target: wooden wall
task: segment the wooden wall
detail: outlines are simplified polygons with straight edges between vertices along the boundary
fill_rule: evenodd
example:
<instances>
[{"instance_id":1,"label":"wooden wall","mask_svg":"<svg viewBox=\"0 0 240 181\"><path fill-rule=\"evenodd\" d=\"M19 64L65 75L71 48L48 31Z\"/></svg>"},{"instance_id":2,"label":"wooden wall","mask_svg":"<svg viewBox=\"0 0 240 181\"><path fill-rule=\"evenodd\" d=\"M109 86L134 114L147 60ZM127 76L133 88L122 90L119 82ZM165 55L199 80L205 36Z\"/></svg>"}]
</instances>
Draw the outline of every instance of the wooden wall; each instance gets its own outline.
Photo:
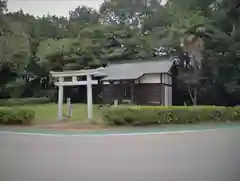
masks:
<instances>
[{"instance_id":1,"label":"wooden wall","mask_svg":"<svg viewBox=\"0 0 240 181\"><path fill-rule=\"evenodd\" d=\"M112 104L115 99L116 101L116 99L120 101L123 99L124 99L124 84L109 84L107 85L103 85L103 103L106 104Z\"/></svg>"},{"instance_id":2,"label":"wooden wall","mask_svg":"<svg viewBox=\"0 0 240 181\"><path fill-rule=\"evenodd\" d=\"M172 104L172 78L170 74L166 74L164 73L162 74L145 74L138 79L134 81L133 89L133 97L132 99L134 104L145 105L160 105L171 106ZM103 86L103 103L108 104L112 104L114 100L118 100L121 105L122 101L122 100L131 99L130 97L126 97L125 92L125 85L133 83L133 81L128 81L128 83L120 83L120 81L116 82L114 83L116 84L111 84L106 82Z\"/></svg>"},{"instance_id":3,"label":"wooden wall","mask_svg":"<svg viewBox=\"0 0 240 181\"><path fill-rule=\"evenodd\" d=\"M160 105L161 103L161 84L135 84L135 103L141 105Z\"/></svg>"},{"instance_id":4,"label":"wooden wall","mask_svg":"<svg viewBox=\"0 0 240 181\"><path fill-rule=\"evenodd\" d=\"M161 103L161 94L162 86L164 85L158 84L134 84L134 95L133 99L135 104L144 105L151 105L149 104L156 105L160 105ZM113 100L118 100L120 104L122 101L123 100L127 99L125 96L125 84L113 84L109 85L103 85L103 102L106 104L112 104L113 102Z\"/></svg>"}]
</instances>

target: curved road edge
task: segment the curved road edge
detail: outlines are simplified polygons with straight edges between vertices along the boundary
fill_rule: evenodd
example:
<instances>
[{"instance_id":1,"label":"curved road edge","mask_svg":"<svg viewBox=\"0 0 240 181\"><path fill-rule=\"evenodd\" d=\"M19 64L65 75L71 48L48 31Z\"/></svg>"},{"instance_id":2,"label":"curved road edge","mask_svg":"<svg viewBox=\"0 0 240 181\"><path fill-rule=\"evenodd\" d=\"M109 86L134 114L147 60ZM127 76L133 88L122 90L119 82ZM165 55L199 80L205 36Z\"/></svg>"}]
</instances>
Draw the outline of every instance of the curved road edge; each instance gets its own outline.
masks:
<instances>
[{"instance_id":1,"label":"curved road edge","mask_svg":"<svg viewBox=\"0 0 240 181\"><path fill-rule=\"evenodd\" d=\"M98 137L109 136L134 136L149 135L172 134L190 133L206 131L213 131L221 129L240 129L240 123L227 123L226 124L222 124L200 125L180 125L156 127L151 127L145 128L141 127L137 128L123 128L117 129L95 130L63 130L43 129L29 128L27 129L23 128L1 127L0 128L0 134L17 134L21 135L44 136L64 137L69 136L79 136L83 137L90 136Z\"/></svg>"}]
</instances>

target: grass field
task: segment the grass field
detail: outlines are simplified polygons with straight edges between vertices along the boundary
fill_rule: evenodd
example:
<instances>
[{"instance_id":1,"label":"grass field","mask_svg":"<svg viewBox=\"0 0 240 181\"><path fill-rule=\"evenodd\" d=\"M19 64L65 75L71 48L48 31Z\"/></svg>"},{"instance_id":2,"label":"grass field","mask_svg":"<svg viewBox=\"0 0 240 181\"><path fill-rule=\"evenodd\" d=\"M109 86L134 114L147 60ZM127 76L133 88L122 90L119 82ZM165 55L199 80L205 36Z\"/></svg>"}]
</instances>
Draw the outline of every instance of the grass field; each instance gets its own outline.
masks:
<instances>
[{"instance_id":1,"label":"grass field","mask_svg":"<svg viewBox=\"0 0 240 181\"><path fill-rule=\"evenodd\" d=\"M43 104L39 105L25 105L20 107L23 108L30 109L35 111L35 119L33 122L33 123L38 125L40 124L42 125L47 124L51 124L57 122L57 111L58 105L56 104ZM85 104L73 104L72 107L72 117L68 120L73 121L83 121L87 120L87 105ZM99 120L100 118L100 111L97 105L94 105L93 108L93 119L95 120ZM67 115L67 107L65 104L63 107L63 116L66 117Z\"/></svg>"}]
</instances>

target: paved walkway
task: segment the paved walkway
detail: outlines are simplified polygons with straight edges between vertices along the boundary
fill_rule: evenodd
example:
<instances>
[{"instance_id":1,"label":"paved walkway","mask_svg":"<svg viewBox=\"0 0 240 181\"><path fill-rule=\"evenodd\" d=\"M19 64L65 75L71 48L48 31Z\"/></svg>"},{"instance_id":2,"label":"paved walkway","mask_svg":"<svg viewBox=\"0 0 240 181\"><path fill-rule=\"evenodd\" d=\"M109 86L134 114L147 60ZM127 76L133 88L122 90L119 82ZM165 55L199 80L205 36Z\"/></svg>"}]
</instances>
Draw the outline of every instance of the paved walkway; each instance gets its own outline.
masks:
<instances>
[{"instance_id":1,"label":"paved walkway","mask_svg":"<svg viewBox=\"0 0 240 181\"><path fill-rule=\"evenodd\" d=\"M99 134L95 133L65 132L49 132L45 131L46 135L42 133L31 130L24 130L16 130L12 132L0 131L0 180L3 181L239 181L240 175L239 171L240 165L240 131L239 127L226 127L216 128L218 129L192 129L186 132L178 130L170 133L165 131L153 130L149 134L146 130L131 132L127 131L118 133L107 132Z\"/></svg>"}]
</instances>

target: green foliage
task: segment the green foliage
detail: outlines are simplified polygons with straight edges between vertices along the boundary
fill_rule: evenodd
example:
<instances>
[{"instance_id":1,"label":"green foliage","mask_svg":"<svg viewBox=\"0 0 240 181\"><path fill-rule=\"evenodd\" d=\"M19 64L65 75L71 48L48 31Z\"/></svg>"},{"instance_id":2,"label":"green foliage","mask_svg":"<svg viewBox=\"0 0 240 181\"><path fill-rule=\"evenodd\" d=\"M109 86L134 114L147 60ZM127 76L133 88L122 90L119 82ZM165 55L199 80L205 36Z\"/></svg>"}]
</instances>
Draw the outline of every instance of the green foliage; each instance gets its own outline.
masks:
<instances>
[{"instance_id":1,"label":"green foliage","mask_svg":"<svg viewBox=\"0 0 240 181\"><path fill-rule=\"evenodd\" d=\"M48 39L46 40L41 42L38 49L38 52L37 56L41 58L43 60L45 60L53 56L59 55L63 55L69 53L71 49L71 48L76 41L75 39L67 38L66 39L56 40L52 39Z\"/></svg>"},{"instance_id":2,"label":"green foliage","mask_svg":"<svg viewBox=\"0 0 240 181\"><path fill-rule=\"evenodd\" d=\"M19 72L23 72L24 70L24 65L27 63L28 57L30 54L28 38L28 36L24 30L21 23L12 21L12 20L7 17L3 16L3 18L0 14L0 25L1 23L0 30L0 78L1 76L0 83L0 88L3 89L9 82L13 82L18 76Z\"/></svg>"},{"instance_id":3,"label":"green foliage","mask_svg":"<svg viewBox=\"0 0 240 181\"><path fill-rule=\"evenodd\" d=\"M41 97L43 98L30 98L14 99L0 99L0 106L6 106L10 107L14 106L27 105L44 104L52 102L51 101L50 99L46 97Z\"/></svg>"},{"instance_id":4,"label":"green foliage","mask_svg":"<svg viewBox=\"0 0 240 181\"><path fill-rule=\"evenodd\" d=\"M0 0L0 14L2 14L7 8L7 0Z\"/></svg>"},{"instance_id":5,"label":"green foliage","mask_svg":"<svg viewBox=\"0 0 240 181\"><path fill-rule=\"evenodd\" d=\"M11 13L6 13L7 1L0 0L0 91L0 97L11 97L32 96L40 91L44 91L53 88L48 76L49 70L73 70L85 68L94 68L110 62L139 59L149 59L155 56L168 55L180 60L180 64L177 68L178 82L176 86L178 90L175 97L181 97L183 101L177 103L182 105L184 101L188 101L186 94L190 97L193 103L206 103L205 97L209 97L208 104L214 104L222 101L226 105L237 105L240 101L240 78L239 74L240 70L239 52L240 46L240 11L238 0L168 0L166 5L162 6L163 1L155 0L107 0L102 3L99 12L91 8L83 6L75 8L69 12L69 17L60 17L48 15L37 17L27 14L22 11ZM197 53L202 69L194 69L198 65L193 57ZM221 91L221 96L216 96L215 101L209 100L211 98ZM204 47L197 46L201 41Z\"/></svg>"},{"instance_id":6,"label":"green foliage","mask_svg":"<svg viewBox=\"0 0 240 181\"><path fill-rule=\"evenodd\" d=\"M152 11L156 10L156 9L160 8L160 1L156 0L109 0L111 1L105 0L100 9L101 19L103 22L113 24L117 24L136 25L134 26L139 25L146 16L151 15Z\"/></svg>"},{"instance_id":7,"label":"green foliage","mask_svg":"<svg viewBox=\"0 0 240 181\"><path fill-rule=\"evenodd\" d=\"M15 109L4 108L0 108L0 124L9 125L30 125L35 116L34 111L26 109L14 108Z\"/></svg>"},{"instance_id":8,"label":"green foliage","mask_svg":"<svg viewBox=\"0 0 240 181\"><path fill-rule=\"evenodd\" d=\"M70 21L83 25L84 24L97 24L99 20L99 16L100 16L95 9L90 8L85 6L80 7L79 5L78 7L74 9L75 10L69 12Z\"/></svg>"},{"instance_id":9,"label":"green foliage","mask_svg":"<svg viewBox=\"0 0 240 181\"><path fill-rule=\"evenodd\" d=\"M216 3L216 0L186 0L188 1L184 0L168 0L168 5L174 5L180 7L184 10L185 10L185 11L190 9L192 10L205 12L209 11L209 7L214 3Z\"/></svg>"},{"instance_id":10,"label":"green foliage","mask_svg":"<svg viewBox=\"0 0 240 181\"><path fill-rule=\"evenodd\" d=\"M25 32L21 24L22 23L15 22L8 18L4 17L0 18L0 22L1 26L0 29L0 66L7 65L11 68L15 70L18 70L18 68L22 68L22 66L25 62L26 61L28 56L29 56L29 47L28 36Z\"/></svg>"},{"instance_id":11,"label":"green foliage","mask_svg":"<svg viewBox=\"0 0 240 181\"><path fill-rule=\"evenodd\" d=\"M147 125L170 124L194 124L202 122L219 122L236 121L240 121L240 111L239 107L233 107L229 108L225 107L209 106L198 106L194 107L171 107L167 108L163 107L121 107L113 108L115 107L106 108L103 112L103 120L107 122L108 124L113 125L128 125L139 126Z\"/></svg>"},{"instance_id":12,"label":"green foliage","mask_svg":"<svg viewBox=\"0 0 240 181\"><path fill-rule=\"evenodd\" d=\"M238 106L233 108L235 109L234 110L229 110L230 113L232 111L234 113L232 115L234 116L232 117L234 121L235 120L240 120L240 107Z\"/></svg>"}]
</instances>

